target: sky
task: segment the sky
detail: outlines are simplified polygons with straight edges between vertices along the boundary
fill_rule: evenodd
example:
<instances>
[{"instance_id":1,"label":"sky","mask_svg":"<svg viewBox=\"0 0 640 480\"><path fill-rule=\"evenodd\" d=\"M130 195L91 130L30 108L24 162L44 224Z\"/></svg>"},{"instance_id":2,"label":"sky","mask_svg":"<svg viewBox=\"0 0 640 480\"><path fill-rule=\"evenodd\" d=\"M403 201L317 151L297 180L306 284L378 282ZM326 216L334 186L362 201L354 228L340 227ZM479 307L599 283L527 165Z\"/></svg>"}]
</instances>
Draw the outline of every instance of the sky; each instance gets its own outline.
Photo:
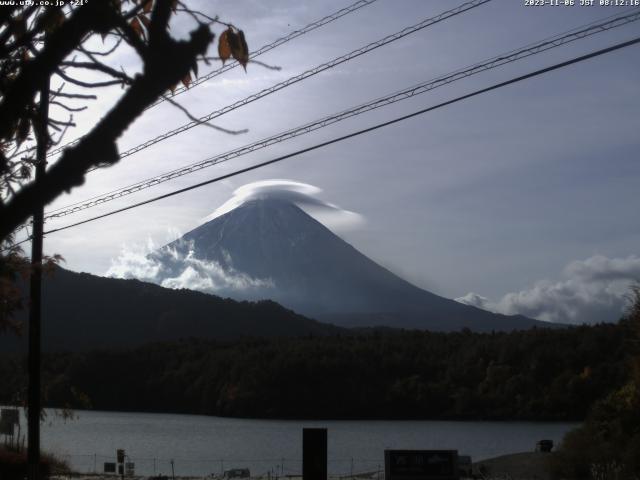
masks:
<instances>
[{"instance_id":1,"label":"sky","mask_svg":"<svg viewBox=\"0 0 640 480\"><path fill-rule=\"evenodd\" d=\"M573 323L617 320L632 281L640 278L640 225L637 221L640 137L640 46L636 45L419 116L392 126L131 211L45 237L45 253L61 253L69 269L105 275L126 250L167 243L202 223L247 185L268 181L299 184L317 201L349 211L352 220L327 224L364 254L423 289L487 309ZM629 7L570 6L525 6L524 0L495 0L413 34L231 112L215 120L215 124L231 130L249 129L244 135L229 135L201 125L88 175L86 184L57 199L48 209L61 207L198 161L563 32L626 11ZM372 4L275 49L259 58L279 71L250 63L246 72L238 67L175 98L195 116L202 116L316 66L463 3L452 0L377 0ZM639 36L639 21L455 83L97 207L47 223L46 229L56 228L328 140L424 108L513 77ZM251 51L352 3L342 0L203 1L192 1L193 7L243 28ZM140 116L118 143L121 151L189 122L182 112L166 102ZM117 87L99 90L99 100L74 118L79 126L69 134L68 141L88 131L123 92ZM140 62L124 49L111 60L132 74ZM171 31L180 36L195 26L187 17L176 18ZM200 66L201 73L220 67L220 62Z\"/></svg>"}]
</instances>

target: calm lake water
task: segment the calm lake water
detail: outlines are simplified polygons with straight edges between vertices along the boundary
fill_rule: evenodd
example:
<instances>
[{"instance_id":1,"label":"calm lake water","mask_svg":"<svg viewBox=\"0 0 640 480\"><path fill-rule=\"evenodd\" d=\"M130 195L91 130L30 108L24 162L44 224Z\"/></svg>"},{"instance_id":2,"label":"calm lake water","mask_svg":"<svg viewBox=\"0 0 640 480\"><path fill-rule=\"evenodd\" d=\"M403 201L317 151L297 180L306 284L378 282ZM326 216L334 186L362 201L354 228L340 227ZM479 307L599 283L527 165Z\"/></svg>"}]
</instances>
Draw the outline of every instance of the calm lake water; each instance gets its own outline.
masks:
<instances>
[{"instance_id":1,"label":"calm lake water","mask_svg":"<svg viewBox=\"0 0 640 480\"><path fill-rule=\"evenodd\" d=\"M122 447L135 465L136 474L147 475L160 474L171 475L171 460L174 460L175 475L197 475L220 474L224 469L249 467L252 475L271 473L276 475L300 473L301 469L302 427L328 427L329 471L335 475L374 471L384 466L383 451L387 449L457 449L462 454L471 455L474 461L504 454L533 450L538 439L551 439L557 444L566 432L577 424L569 423L406 421L293 421L234 419L188 415L78 411L76 419L64 422L49 411L42 433L42 448L65 458L76 470L88 472L102 471L104 462L115 462L115 449Z\"/></svg>"}]
</instances>

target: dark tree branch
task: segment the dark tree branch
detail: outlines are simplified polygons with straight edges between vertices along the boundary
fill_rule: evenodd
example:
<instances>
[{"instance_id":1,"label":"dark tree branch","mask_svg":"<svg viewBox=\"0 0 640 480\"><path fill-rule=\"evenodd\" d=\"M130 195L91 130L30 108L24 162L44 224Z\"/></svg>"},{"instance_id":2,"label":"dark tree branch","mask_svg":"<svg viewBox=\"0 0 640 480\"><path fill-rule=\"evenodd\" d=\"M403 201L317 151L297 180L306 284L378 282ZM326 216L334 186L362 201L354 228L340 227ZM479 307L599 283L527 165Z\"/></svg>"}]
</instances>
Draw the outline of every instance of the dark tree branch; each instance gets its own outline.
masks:
<instances>
[{"instance_id":1,"label":"dark tree branch","mask_svg":"<svg viewBox=\"0 0 640 480\"><path fill-rule=\"evenodd\" d=\"M53 139L53 136L51 140L51 145L54 146L55 146L59 145L66 134L68 130L69 127L64 127L64 128L60 133L57 139Z\"/></svg>"},{"instance_id":2,"label":"dark tree branch","mask_svg":"<svg viewBox=\"0 0 640 480\"><path fill-rule=\"evenodd\" d=\"M77 107L70 107L60 102L54 100L50 100L50 105L56 105L70 112L79 112L87 109L88 107L87 106Z\"/></svg>"},{"instance_id":3,"label":"dark tree branch","mask_svg":"<svg viewBox=\"0 0 640 480\"><path fill-rule=\"evenodd\" d=\"M149 106L171 86L175 84L188 73L197 57L204 54L213 39L213 35L207 27L201 26L191 33L190 41L175 41L166 34L157 33L151 40L156 43L149 48L142 75L137 75L131 86L119 101L95 127L77 144L65 150L58 161L48 170L42 181L29 183L11 197L10 201L0 207L0 239L5 238L26 221L31 213L32 205L40 203L48 204L62 193L82 184L88 170L97 166L116 163L119 159L116 141L134 120ZM160 21L164 22L164 8L168 13L170 5L167 0L158 0L154 14L159 10Z\"/></svg>"},{"instance_id":4,"label":"dark tree branch","mask_svg":"<svg viewBox=\"0 0 640 480\"><path fill-rule=\"evenodd\" d=\"M157 48L161 47L170 38L167 32L168 26L171 14L171 0L156 0L152 13L152 20L148 29L150 46Z\"/></svg>"},{"instance_id":5,"label":"dark tree branch","mask_svg":"<svg viewBox=\"0 0 640 480\"><path fill-rule=\"evenodd\" d=\"M39 87L41 79L51 75L62 61L79 45L86 34L92 31L106 32L114 27L115 20L118 16L110 6L109 2L94 1L86 4L81 8L76 9L70 18L51 34L39 55L31 61L25 63L18 77L12 82L4 93L3 100L0 104L0 138L9 138L13 129L13 120L19 117L21 109L33 100Z\"/></svg>"},{"instance_id":6,"label":"dark tree branch","mask_svg":"<svg viewBox=\"0 0 640 480\"><path fill-rule=\"evenodd\" d=\"M177 108L182 111L189 120L196 123L228 134L235 135L243 134L248 132L248 129L236 130L232 130L221 127L199 119L191 114L186 108L166 95L163 95L163 98L167 101L173 106Z\"/></svg>"},{"instance_id":7,"label":"dark tree branch","mask_svg":"<svg viewBox=\"0 0 640 480\"><path fill-rule=\"evenodd\" d=\"M122 85L123 80L112 80L100 82L86 82L78 80L68 75L61 70L57 68L54 73L70 83L85 88L98 88L111 86L118 85Z\"/></svg>"},{"instance_id":8,"label":"dark tree branch","mask_svg":"<svg viewBox=\"0 0 640 480\"><path fill-rule=\"evenodd\" d=\"M62 62L61 66L67 67L92 70L99 71L106 74L119 79L123 82L128 84L132 83L133 79L124 73L106 65L92 58L93 62L78 62L74 61Z\"/></svg>"},{"instance_id":9,"label":"dark tree branch","mask_svg":"<svg viewBox=\"0 0 640 480\"><path fill-rule=\"evenodd\" d=\"M52 124L60 126L68 126L66 127L76 126L76 124L71 119L68 121L62 121L51 118L47 120Z\"/></svg>"},{"instance_id":10,"label":"dark tree branch","mask_svg":"<svg viewBox=\"0 0 640 480\"><path fill-rule=\"evenodd\" d=\"M270 70L278 71L282 70L282 67L273 65L270 65L264 62L252 59L249 59L248 62L249 63L255 64L263 67Z\"/></svg>"},{"instance_id":11,"label":"dark tree branch","mask_svg":"<svg viewBox=\"0 0 640 480\"><path fill-rule=\"evenodd\" d=\"M25 154L32 152L37 148L35 146L31 146L24 149L11 154L10 156L13 158L14 157L18 157Z\"/></svg>"},{"instance_id":12,"label":"dark tree branch","mask_svg":"<svg viewBox=\"0 0 640 480\"><path fill-rule=\"evenodd\" d=\"M108 56L116 50L120 45L123 40L122 37L118 37L117 41L112 47L107 50L103 52L89 50L81 46L77 49L86 55L90 58L93 56Z\"/></svg>"},{"instance_id":13,"label":"dark tree branch","mask_svg":"<svg viewBox=\"0 0 640 480\"><path fill-rule=\"evenodd\" d=\"M54 94L51 95L54 97L60 97L76 99L86 99L93 100L97 99L97 95L83 94L74 94L62 92L58 92Z\"/></svg>"},{"instance_id":14,"label":"dark tree branch","mask_svg":"<svg viewBox=\"0 0 640 480\"><path fill-rule=\"evenodd\" d=\"M6 22L8 26L0 35L0 56L5 57L11 52L18 48L29 44L33 39L41 30L31 30L25 33L22 37L11 44L7 44L8 40L15 32L15 21L11 22L11 15L5 20L3 18L3 24ZM37 10L38 6L32 5L24 12L21 15L25 21Z\"/></svg>"},{"instance_id":15,"label":"dark tree branch","mask_svg":"<svg viewBox=\"0 0 640 480\"><path fill-rule=\"evenodd\" d=\"M186 7L186 5L182 2L178 3L182 6L176 9L178 11L187 13L199 23L204 23L198 19L198 15L206 20L209 24L217 23L228 28L233 28L239 30L233 24L220 21L218 16L212 17L203 13L203 12Z\"/></svg>"},{"instance_id":16,"label":"dark tree branch","mask_svg":"<svg viewBox=\"0 0 640 480\"><path fill-rule=\"evenodd\" d=\"M8 5L1 9L0 10L0 23L3 24L7 23L9 19L13 16L13 12L15 11L15 6L13 5Z\"/></svg>"},{"instance_id":17,"label":"dark tree branch","mask_svg":"<svg viewBox=\"0 0 640 480\"><path fill-rule=\"evenodd\" d=\"M146 60L147 52L147 47L143 41L139 38L137 34L130 25L122 17L118 16L116 23L117 27L121 32L122 37L133 47L141 58L141 59Z\"/></svg>"}]
</instances>

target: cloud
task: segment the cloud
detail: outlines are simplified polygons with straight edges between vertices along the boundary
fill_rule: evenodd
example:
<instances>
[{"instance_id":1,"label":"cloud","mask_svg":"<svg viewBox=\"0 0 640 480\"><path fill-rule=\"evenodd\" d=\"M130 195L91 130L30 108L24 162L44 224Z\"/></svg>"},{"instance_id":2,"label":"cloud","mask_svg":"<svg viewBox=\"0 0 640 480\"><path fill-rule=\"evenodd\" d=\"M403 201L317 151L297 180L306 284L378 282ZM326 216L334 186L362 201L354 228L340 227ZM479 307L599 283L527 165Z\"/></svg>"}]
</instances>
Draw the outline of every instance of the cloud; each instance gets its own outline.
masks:
<instances>
[{"instance_id":1,"label":"cloud","mask_svg":"<svg viewBox=\"0 0 640 480\"><path fill-rule=\"evenodd\" d=\"M471 292L461 297L455 298L455 301L468 305L487 310L491 310L490 306L491 304L488 298L482 296L476 293Z\"/></svg>"},{"instance_id":2,"label":"cloud","mask_svg":"<svg viewBox=\"0 0 640 480\"><path fill-rule=\"evenodd\" d=\"M285 179L269 179L244 185L235 190L232 197L210 215L203 219L203 223L225 214L248 201L261 198L275 198L291 202L302 208L328 227L334 229L347 229L361 224L364 220L361 215L341 208L334 204L326 202L316 197L322 190L315 186L308 184Z\"/></svg>"},{"instance_id":3,"label":"cloud","mask_svg":"<svg viewBox=\"0 0 640 480\"><path fill-rule=\"evenodd\" d=\"M196 258L194 243L182 240L179 232L175 231L169 233L169 243L160 249L149 239L146 245L124 245L116 258L111 260L111 265L105 276L120 278L133 278L158 284L164 287L175 289L189 289L229 296L255 299L269 297L275 285L270 278L256 278L235 269L230 252L223 251L221 257L214 260ZM233 196L204 221L210 220L226 213L251 200L264 197L286 200L299 206L325 224L334 228L347 227L362 222L362 217L356 213L342 209L336 205L321 200L316 197L323 190L312 185L283 179L272 179L247 184L235 190Z\"/></svg>"},{"instance_id":4,"label":"cloud","mask_svg":"<svg viewBox=\"0 0 640 480\"><path fill-rule=\"evenodd\" d=\"M106 273L107 277L122 278L133 278L157 284L167 288L176 289L188 289L221 295L232 295L237 292L247 293L253 290L257 291L274 287L271 279L257 279L238 271L234 268L231 256L226 251L223 263L195 258L193 245L188 242L179 241L172 247L165 246L158 250L150 239L146 245L123 246L120 255L111 261L111 266Z\"/></svg>"},{"instance_id":5,"label":"cloud","mask_svg":"<svg viewBox=\"0 0 640 480\"><path fill-rule=\"evenodd\" d=\"M640 257L633 255L623 258L609 258L598 254L587 259L572 262L563 269L561 281L541 280L531 287L517 292L508 293L495 303L475 293L469 293L462 297L456 298L456 301L488 310L511 315L520 314L541 320L575 324L617 321L623 314L628 304L629 286L640 280Z\"/></svg>"},{"instance_id":6,"label":"cloud","mask_svg":"<svg viewBox=\"0 0 640 480\"><path fill-rule=\"evenodd\" d=\"M132 278L152 282L159 276L162 266L157 262L152 260L147 257L148 253L154 250L154 242L149 238L146 245L122 246L119 256L115 259L111 259L111 265L105 275L108 277L127 279Z\"/></svg>"}]
</instances>

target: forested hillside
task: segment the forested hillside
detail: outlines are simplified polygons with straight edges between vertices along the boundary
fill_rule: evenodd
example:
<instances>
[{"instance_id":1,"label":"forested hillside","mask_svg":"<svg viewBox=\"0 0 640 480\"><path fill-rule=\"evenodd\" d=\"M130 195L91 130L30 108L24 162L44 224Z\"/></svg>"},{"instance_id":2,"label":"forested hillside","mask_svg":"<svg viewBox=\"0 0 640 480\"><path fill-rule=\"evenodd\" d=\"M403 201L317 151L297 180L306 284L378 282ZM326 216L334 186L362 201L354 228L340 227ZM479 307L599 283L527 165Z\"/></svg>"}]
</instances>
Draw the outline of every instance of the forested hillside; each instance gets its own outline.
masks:
<instances>
[{"instance_id":1,"label":"forested hillside","mask_svg":"<svg viewBox=\"0 0 640 480\"><path fill-rule=\"evenodd\" d=\"M54 275L45 278L43 289L43 350L50 352L69 350L77 351L105 348L135 347L148 343L193 337L207 339L229 340L251 335L265 337L313 335L329 335L338 333L344 330L306 318L272 301L240 302L185 289L175 290L144 282L103 277L56 268ZM25 332L21 339L10 335L0 335L0 351L26 351L27 330L26 311L21 311L18 317L23 321Z\"/></svg>"},{"instance_id":2,"label":"forested hillside","mask_svg":"<svg viewBox=\"0 0 640 480\"><path fill-rule=\"evenodd\" d=\"M554 330L540 329L510 333L478 334L467 331L456 333L369 331L347 336L246 340L225 343L197 340L155 344L135 349L47 355L44 361L49 406L77 405L77 397L86 393L94 409L189 413L249 417L314 418L416 418L576 420L583 419L592 403L623 384L627 375L629 327L622 323ZM24 360L6 356L0 363L0 403L7 403L24 384Z\"/></svg>"}]
</instances>

